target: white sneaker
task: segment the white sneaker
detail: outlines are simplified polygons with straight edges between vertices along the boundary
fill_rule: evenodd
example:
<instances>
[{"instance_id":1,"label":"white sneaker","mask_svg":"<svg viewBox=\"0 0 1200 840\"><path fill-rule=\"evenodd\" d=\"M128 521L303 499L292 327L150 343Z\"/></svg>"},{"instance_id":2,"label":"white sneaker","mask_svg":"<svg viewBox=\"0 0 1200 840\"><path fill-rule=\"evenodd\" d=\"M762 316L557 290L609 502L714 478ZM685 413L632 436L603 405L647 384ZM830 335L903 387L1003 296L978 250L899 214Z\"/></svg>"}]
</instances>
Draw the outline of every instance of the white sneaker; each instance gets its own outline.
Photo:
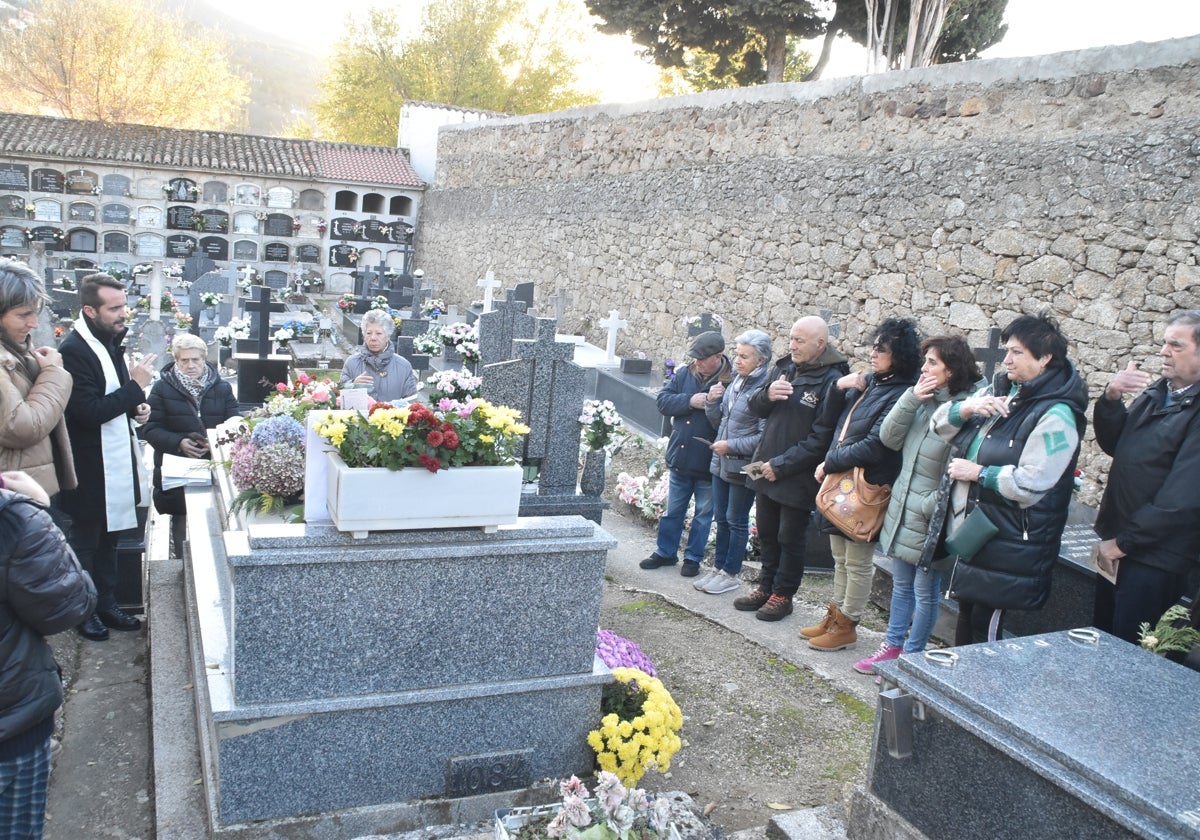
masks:
<instances>
[{"instance_id":1,"label":"white sneaker","mask_svg":"<svg viewBox=\"0 0 1200 840\"><path fill-rule=\"evenodd\" d=\"M716 570L709 570L696 579L693 583L694 588L701 591L704 591L707 583L720 573Z\"/></svg>"},{"instance_id":2,"label":"white sneaker","mask_svg":"<svg viewBox=\"0 0 1200 840\"><path fill-rule=\"evenodd\" d=\"M713 575L704 587L703 591L709 594L724 594L738 589L740 585L739 578L724 571L720 571Z\"/></svg>"}]
</instances>

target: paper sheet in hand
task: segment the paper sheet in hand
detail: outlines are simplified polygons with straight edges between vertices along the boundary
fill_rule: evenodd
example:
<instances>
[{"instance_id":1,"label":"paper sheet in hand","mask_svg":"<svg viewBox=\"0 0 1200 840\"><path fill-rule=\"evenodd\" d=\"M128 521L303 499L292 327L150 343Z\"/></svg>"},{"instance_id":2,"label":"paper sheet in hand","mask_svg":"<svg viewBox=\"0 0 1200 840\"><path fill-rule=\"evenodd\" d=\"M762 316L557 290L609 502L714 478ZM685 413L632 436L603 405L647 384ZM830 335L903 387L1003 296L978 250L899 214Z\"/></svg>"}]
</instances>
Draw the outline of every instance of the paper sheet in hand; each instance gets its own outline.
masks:
<instances>
[{"instance_id":1,"label":"paper sheet in hand","mask_svg":"<svg viewBox=\"0 0 1200 840\"><path fill-rule=\"evenodd\" d=\"M212 484L211 461L206 459L193 459L164 453L161 468L163 490L187 486L207 486Z\"/></svg>"}]
</instances>

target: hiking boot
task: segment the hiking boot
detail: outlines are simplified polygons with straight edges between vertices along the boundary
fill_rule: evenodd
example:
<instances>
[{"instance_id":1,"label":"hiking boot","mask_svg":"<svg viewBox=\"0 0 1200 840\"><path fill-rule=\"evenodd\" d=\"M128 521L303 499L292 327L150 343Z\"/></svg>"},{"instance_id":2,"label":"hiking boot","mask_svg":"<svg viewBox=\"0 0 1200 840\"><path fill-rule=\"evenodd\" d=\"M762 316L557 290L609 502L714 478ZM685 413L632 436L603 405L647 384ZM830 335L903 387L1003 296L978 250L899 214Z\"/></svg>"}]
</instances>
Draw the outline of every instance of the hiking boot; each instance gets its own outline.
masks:
<instances>
[{"instance_id":1,"label":"hiking boot","mask_svg":"<svg viewBox=\"0 0 1200 840\"><path fill-rule=\"evenodd\" d=\"M773 594L763 606L756 611L756 618L765 621L777 621L791 614L793 610L792 596Z\"/></svg>"},{"instance_id":2,"label":"hiking boot","mask_svg":"<svg viewBox=\"0 0 1200 840\"><path fill-rule=\"evenodd\" d=\"M685 560L680 571L680 575L684 577L694 577L699 574L700 564L696 562Z\"/></svg>"},{"instance_id":3,"label":"hiking boot","mask_svg":"<svg viewBox=\"0 0 1200 840\"><path fill-rule=\"evenodd\" d=\"M856 628L859 622L851 619L844 615L838 607L833 607L834 616L829 628L826 633L809 640L809 648L824 651L835 651L855 647L857 640Z\"/></svg>"},{"instance_id":4,"label":"hiking boot","mask_svg":"<svg viewBox=\"0 0 1200 840\"><path fill-rule=\"evenodd\" d=\"M739 588L740 584L738 577L730 574L724 571L720 571L711 576L702 591L714 595L727 593L735 590Z\"/></svg>"},{"instance_id":5,"label":"hiking boot","mask_svg":"<svg viewBox=\"0 0 1200 840\"><path fill-rule=\"evenodd\" d=\"M805 639L811 639L826 633L833 618L834 604L830 603L826 613L819 623L815 625L803 627L798 632L800 636Z\"/></svg>"},{"instance_id":6,"label":"hiking boot","mask_svg":"<svg viewBox=\"0 0 1200 840\"><path fill-rule=\"evenodd\" d=\"M874 665L879 662L887 661L895 659L899 657L902 651L902 647L890 645L886 641L881 644L879 649L875 654L855 662L852 667L858 673L869 675L874 672Z\"/></svg>"},{"instance_id":7,"label":"hiking boot","mask_svg":"<svg viewBox=\"0 0 1200 840\"><path fill-rule=\"evenodd\" d=\"M698 577L698 579L692 583L696 590L704 591L704 588L709 581L720 574L719 570L713 569Z\"/></svg>"},{"instance_id":8,"label":"hiking boot","mask_svg":"<svg viewBox=\"0 0 1200 840\"><path fill-rule=\"evenodd\" d=\"M768 602L772 596L769 592L759 588L756 588L746 595L738 597L733 601L733 605L736 610L743 611L756 611Z\"/></svg>"},{"instance_id":9,"label":"hiking boot","mask_svg":"<svg viewBox=\"0 0 1200 840\"><path fill-rule=\"evenodd\" d=\"M656 569L665 566L673 565L677 562L677 558L673 557L668 559L661 556L653 552L650 556L640 562L639 567L643 569Z\"/></svg>"}]
</instances>

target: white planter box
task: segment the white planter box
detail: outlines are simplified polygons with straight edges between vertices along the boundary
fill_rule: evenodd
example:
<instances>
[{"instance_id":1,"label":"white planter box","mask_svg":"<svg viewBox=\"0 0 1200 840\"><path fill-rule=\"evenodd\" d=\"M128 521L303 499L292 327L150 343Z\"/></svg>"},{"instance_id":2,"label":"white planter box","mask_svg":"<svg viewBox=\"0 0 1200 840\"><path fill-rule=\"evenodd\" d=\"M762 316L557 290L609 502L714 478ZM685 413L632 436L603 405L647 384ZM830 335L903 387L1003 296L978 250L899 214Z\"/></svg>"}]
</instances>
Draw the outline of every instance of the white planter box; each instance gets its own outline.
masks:
<instances>
[{"instance_id":1,"label":"white planter box","mask_svg":"<svg viewBox=\"0 0 1200 840\"><path fill-rule=\"evenodd\" d=\"M326 454L329 459L327 477L327 509L336 528L361 539L371 531L479 527L493 532L499 525L516 524L518 517L521 487L521 466L456 467L434 473L422 468L408 468L396 471L380 468L349 468L335 450Z\"/></svg>"}]
</instances>

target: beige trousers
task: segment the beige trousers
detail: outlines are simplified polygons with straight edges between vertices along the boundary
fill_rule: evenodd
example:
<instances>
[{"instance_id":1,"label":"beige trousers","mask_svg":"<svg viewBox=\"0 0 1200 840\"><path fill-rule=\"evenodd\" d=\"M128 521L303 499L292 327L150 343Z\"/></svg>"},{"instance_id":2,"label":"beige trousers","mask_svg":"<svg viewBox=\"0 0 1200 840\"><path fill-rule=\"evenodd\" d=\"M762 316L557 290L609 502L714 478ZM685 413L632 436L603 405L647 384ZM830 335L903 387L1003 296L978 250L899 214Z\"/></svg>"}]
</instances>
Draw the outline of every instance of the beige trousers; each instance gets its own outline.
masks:
<instances>
[{"instance_id":1,"label":"beige trousers","mask_svg":"<svg viewBox=\"0 0 1200 840\"><path fill-rule=\"evenodd\" d=\"M869 599L874 571L873 557L877 543L858 543L840 535L830 535L831 552L834 560L834 583L832 600L847 617L854 621L860 620L866 609Z\"/></svg>"}]
</instances>

